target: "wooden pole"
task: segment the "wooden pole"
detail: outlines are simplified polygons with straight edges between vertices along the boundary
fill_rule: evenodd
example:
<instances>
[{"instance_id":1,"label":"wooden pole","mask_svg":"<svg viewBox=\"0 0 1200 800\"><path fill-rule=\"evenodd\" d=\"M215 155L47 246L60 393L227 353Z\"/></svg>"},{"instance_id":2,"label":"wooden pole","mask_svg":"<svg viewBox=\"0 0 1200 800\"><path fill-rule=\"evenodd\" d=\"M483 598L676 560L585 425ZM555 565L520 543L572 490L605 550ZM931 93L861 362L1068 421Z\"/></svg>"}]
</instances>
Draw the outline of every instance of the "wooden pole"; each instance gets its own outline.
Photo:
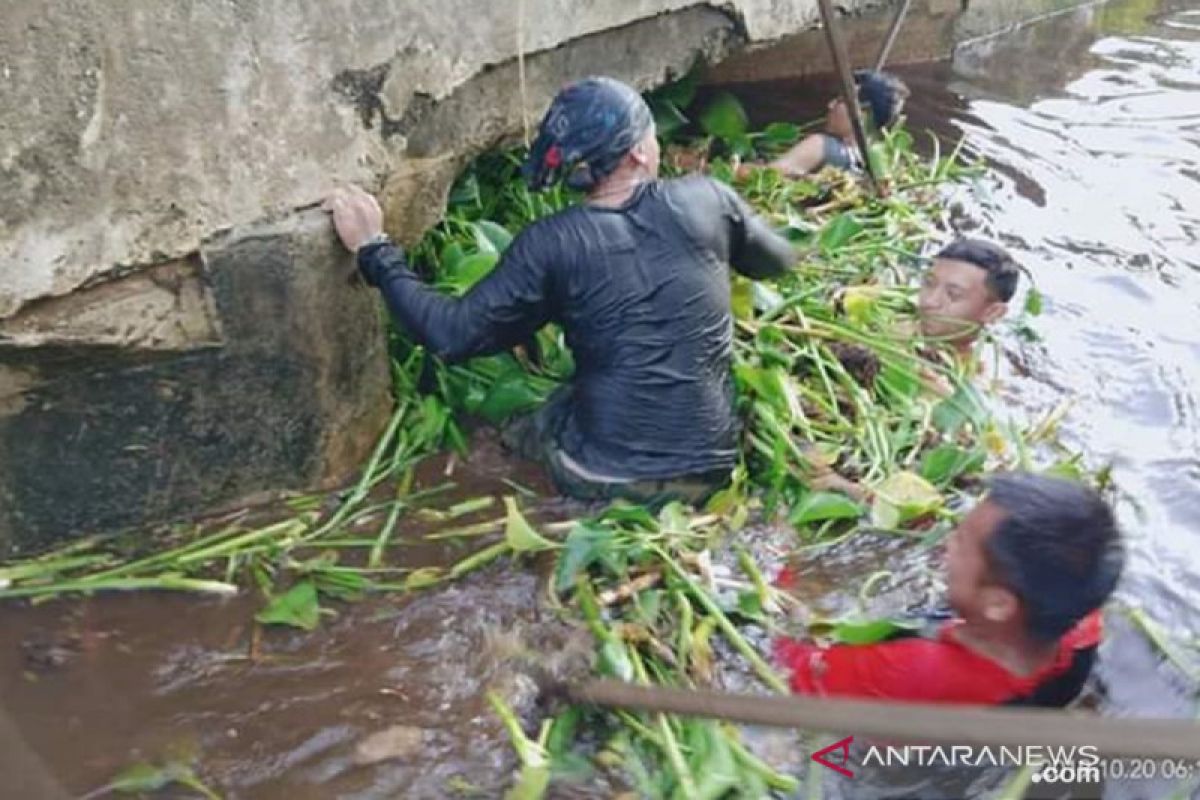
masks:
<instances>
[{"instance_id":1,"label":"wooden pole","mask_svg":"<svg viewBox=\"0 0 1200 800\"><path fill-rule=\"evenodd\" d=\"M989 708L773 695L749 695L633 685L611 680L593 680L560 688L567 698L576 703L731 720L736 722L932 744L982 746L1093 746L1105 756L1183 759L1200 773L1200 723L1190 720L1162 720L1118 718L1050 709Z\"/></svg>"},{"instance_id":2,"label":"wooden pole","mask_svg":"<svg viewBox=\"0 0 1200 800\"><path fill-rule=\"evenodd\" d=\"M836 20L830 0L818 0L825 33L833 58L835 69L840 79L843 99L849 113L854 136L861 154L864 167L872 187L876 194L880 194L880 187L873 170L859 103L857 90L852 76L844 43L836 26Z\"/></svg>"},{"instance_id":3,"label":"wooden pole","mask_svg":"<svg viewBox=\"0 0 1200 800\"><path fill-rule=\"evenodd\" d=\"M875 71L882 70L898 35L900 29L911 4L911 0L903 0L891 24L882 46L876 59L874 67Z\"/></svg>"}]
</instances>

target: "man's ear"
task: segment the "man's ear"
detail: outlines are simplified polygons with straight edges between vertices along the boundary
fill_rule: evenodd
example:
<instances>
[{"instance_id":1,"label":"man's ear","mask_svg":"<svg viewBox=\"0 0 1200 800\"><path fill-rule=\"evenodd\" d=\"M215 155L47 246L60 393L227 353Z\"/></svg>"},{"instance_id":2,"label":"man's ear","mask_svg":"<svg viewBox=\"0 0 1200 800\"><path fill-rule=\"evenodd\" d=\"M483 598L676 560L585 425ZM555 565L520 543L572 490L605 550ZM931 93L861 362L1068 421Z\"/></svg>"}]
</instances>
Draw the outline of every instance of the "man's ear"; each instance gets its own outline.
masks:
<instances>
[{"instance_id":1,"label":"man's ear","mask_svg":"<svg viewBox=\"0 0 1200 800\"><path fill-rule=\"evenodd\" d=\"M988 621L994 623L1005 623L1015 619L1020 612L1020 602L1016 595L1007 589L996 586L988 586L981 590L981 606L984 618Z\"/></svg>"},{"instance_id":2,"label":"man's ear","mask_svg":"<svg viewBox=\"0 0 1200 800\"><path fill-rule=\"evenodd\" d=\"M988 305L983 314L982 321L985 324L992 324L1005 316L1009 306L1006 302L996 301Z\"/></svg>"}]
</instances>

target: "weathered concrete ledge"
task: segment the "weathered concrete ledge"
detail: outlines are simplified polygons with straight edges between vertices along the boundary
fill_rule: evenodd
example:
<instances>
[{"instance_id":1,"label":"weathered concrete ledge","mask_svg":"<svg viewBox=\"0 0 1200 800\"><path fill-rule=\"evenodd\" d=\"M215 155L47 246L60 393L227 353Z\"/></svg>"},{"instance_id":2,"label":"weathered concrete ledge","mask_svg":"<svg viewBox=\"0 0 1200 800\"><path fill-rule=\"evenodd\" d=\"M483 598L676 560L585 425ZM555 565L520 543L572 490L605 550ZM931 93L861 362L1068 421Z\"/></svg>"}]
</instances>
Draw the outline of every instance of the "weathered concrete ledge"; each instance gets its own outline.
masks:
<instances>
[{"instance_id":1,"label":"weathered concrete ledge","mask_svg":"<svg viewBox=\"0 0 1200 800\"><path fill-rule=\"evenodd\" d=\"M565 80L606 73L646 89L681 75L699 59L715 64L734 52L814 27L819 17L816 0L509 0L487 4L471 0L217 0L80 3L69 0L9 0L0 29L0 554L30 551L59 538L183 517L263 490L323 486L345 478L364 455L390 411L387 364L379 307L371 293L348 282L352 267L315 204L339 181L357 182L383 194L389 232L411 242L440 217L452 179L474 154L520 137ZM890 0L839 0L851 16L877 10L883 20ZM953 18L960 0L917 0L940 20Z\"/></svg>"},{"instance_id":2,"label":"weathered concrete ledge","mask_svg":"<svg viewBox=\"0 0 1200 800\"><path fill-rule=\"evenodd\" d=\"M1001 34L1041 17L1089 4L1096 0L913 0L905 21L889 55L888 64L920 63L947 58L963 43ZM731 84L783 79L830 72L832 67L824 32L808 28L765 45L747 47L714 67L706 74L706 81L713 84ZM849 16L843 28L849 52L856 68L872 65L895 14L892 6L857 7Z\"/></svg>"},{"instance_id":3,"label":"weathered concrete ledge","mask_svg":"<svg viewBox=\"0 0 1200 800\"><path fill-rule=\"evenodd\" d=\"M145 292L149 303L161 293L177 297L183 321L201 282L208 307L192 321L210 323L184 349L126 346L122 330L98 329L94 342L81 342L65 336L32 348L13 342L0 343L0 411L0 538L10 551L29 551L63 536L134 526L200 509L265 488L296 488L318 484L352 469L389 413L383 330L379 308L367 291L346 288L354 264L336 245L323 213L311 210L275 223L233 230L205 245L198 256L46 305L76 305L89 294L138 293L132 281L172 280ZM110 303L136 329L140 309Z\"/></svg>"},{"instance_id":4,"label":"weathered concrete ledge","mask_svg":"<svg viewBox=\"0 0 1200 800\"><path fill-rule=\"evenodd\" d=\"M354 181L384 193L389 231L411 242L440 216L451 181L471 156L520 135L565 80L602 71L647 88L684 73L699 58L715 61L749 41L762 41L814 24L816 1L737 0L717 4L685 0L624 0L619 3L529 0L482 4L471 0L364 0L360 2L212 0L89 4L60 0L12 0L0 32L0 552L29 552L62 537L125 528L186 516L264 490L321 486L346 478L372 443L391 407L379 305L369 291L348 284L352 268L315 205L337 181ZM525 59L524 93L518 79L518 55Z\"/></svg>"}]
</instances>

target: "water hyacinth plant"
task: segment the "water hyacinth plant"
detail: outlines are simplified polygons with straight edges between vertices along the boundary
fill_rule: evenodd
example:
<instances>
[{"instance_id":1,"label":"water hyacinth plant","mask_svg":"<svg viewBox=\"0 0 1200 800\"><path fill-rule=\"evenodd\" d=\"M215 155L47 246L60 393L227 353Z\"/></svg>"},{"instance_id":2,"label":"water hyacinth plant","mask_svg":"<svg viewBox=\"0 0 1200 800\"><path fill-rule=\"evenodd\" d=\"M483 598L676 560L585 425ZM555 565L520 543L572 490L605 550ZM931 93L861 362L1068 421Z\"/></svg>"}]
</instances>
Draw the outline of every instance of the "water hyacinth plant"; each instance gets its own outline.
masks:
<instances>
[{"instance_id":1,"label":"water hyacinth plant","mask_svg":"<svg viewBox=\"0 0 1200 800\"><path fill-rule=\"evenodd\" d=\"M937 187L973 174L955 152L920 156L905 129L890 130L871 154L886 192L872 197L853 176L833 171L794 181L762 168L739 177L735 165L771 156L798 139L799 127L780 124L755 133L734 97L719 94L689 119L695 86L685 81L650 98L662 135L675 137L664 166L696 162L729 183L795 242L799 263L791 275L767 285L733 277L734 371L743 454L731 484L701 509L618 505L579 520L532 524L515 496L475 498L439 507L443 486L415 490L413 473L422 459L442 449L466 450L469 424L497 424L535 407L574 369L560 330L550 324L512 352L455 365L443 364L394 328L389 334L397 408L355 485L331 497L292 497L282 518L258 525L236 518L221 526L179 528L147 554L119 539L86 539L35 559L0 567L0 597L48 597L73 592L146 589L233 593L241 583L256 586L264 597L257 622L311 630L338 603L381 591L412 592L450 582L497 561L540 554L554 563L548 593L550 604L592 632L598 674L640 683L687 687L717 683L719 653L736 660L767 691L787 691L748 632L769 630L794 600L773 586L746 552L736 555L737 573L715 576L710 560L750 518L793 527L798 545L832 541L865 529L934 538L948 530L962 495L973 493L985 469L1047 465L1079 473L1078 460L1055 445L1056 412L1025 426L998 418L972 380L974 367L944 356L937 343L919 339L912 324L914 280L926 254L951 235ZM797 791L800 782L754 756L737 727L706 720L567 708L534 736L527 736L502 697L490 700L516 744L523 764L512 797L539 797L555 777L578 769L580 730L595 743L585 763L647 797L763 796ZM519 178L520 151L485 154L462 175L451 193L446 216L410 254L414 266L443 291L460 295L490 271L521 228L578 200L563 188L534 195ZM823 635L857 643L880 638L904 623L857 619L823 621ZM414 565L403 556L414 521L425 544L456 543L466 550L449 563ZM813 487L813 479L832 470L870 488L869 501ZM504 513L463 524L503 502ZM864 598L883 577L876 573L862 586Z\"/></svg>"}]
</instances>

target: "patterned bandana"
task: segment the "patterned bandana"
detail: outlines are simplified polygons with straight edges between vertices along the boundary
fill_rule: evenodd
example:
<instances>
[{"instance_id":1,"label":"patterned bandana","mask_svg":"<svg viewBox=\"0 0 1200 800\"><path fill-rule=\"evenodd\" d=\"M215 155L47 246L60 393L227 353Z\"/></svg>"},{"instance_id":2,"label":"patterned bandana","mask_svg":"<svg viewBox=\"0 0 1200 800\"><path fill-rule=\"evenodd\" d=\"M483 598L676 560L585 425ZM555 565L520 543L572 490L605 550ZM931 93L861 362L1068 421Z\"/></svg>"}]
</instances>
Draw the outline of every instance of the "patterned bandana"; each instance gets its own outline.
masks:
<instances>
[{"instance_id":1,"label":"patterned bandana","mask_svg":"<svg viewBox=\"0 0 1200 800\"><path fill-rule=\"evenodd\" d=\"M538 133L523 167L523 174L531 190L542 190L563 179L572 188L587 192L618 166L621 160L651 129L653 122L651 111L639 93L625 84L607 77L590 77L568 85L558 93L542 121Z\"/></svg>"}]
</instances>

